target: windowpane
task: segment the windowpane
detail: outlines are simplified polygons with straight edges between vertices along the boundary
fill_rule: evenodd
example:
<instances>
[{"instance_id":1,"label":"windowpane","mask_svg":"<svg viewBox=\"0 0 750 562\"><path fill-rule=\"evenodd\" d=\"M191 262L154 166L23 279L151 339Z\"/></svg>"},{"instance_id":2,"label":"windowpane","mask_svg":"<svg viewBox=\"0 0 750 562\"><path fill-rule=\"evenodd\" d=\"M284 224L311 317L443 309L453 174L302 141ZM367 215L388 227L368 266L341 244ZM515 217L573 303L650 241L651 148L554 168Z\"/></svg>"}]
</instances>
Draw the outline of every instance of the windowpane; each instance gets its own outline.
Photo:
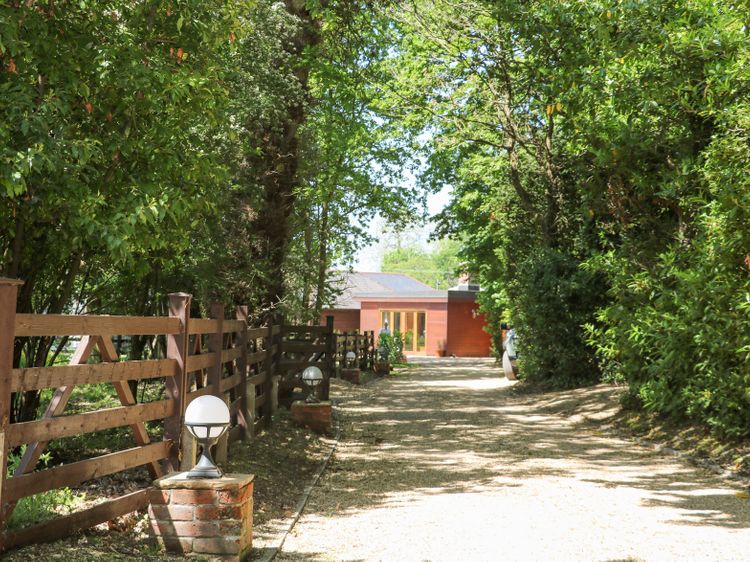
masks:
<instances>
[{"instance_id":1,"label":"windowpane","mask_svg":"<svg viewBox=\"0 0 750 562\"><path fill-rule=\"evenodd\" d=\"M404 336L404 346L405 350L411 351L415 351L414 331L415 327L415 313L411 312L404 313L406 318Z\"/></svg>"},{"instance_id":2,"label":"windowpane","mask_svg":"<svg viewBox=\"0 0 750 562\"><path fill-rule=\"evenodd\" d=\"M423 351L425 347L426 335L426 312L419 312L417 321L418 343L417 351Z\"/></svg>"}]
</instances>

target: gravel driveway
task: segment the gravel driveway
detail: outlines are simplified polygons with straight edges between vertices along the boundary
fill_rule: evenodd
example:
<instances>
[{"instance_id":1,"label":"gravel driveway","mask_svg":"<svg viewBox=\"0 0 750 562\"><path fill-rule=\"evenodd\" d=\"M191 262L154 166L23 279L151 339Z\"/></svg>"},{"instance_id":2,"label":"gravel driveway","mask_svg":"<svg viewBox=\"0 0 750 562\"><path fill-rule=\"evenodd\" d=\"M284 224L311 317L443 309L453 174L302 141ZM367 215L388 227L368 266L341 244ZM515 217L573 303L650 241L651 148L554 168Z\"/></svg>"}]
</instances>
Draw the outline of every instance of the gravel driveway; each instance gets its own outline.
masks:
<instances>
[{"instance_id":1,"label":"gravel driveway","mask_svg":"<svg viewBox=\"0 0 750 562\"><path fill-rule=\"evenodd\" d=\"M509 391L511 384L489 360L426 360L419 366L361 388L338 382L331 394L339 399L342 433L340 446L277 560L551 560L555 561L622 560L750 560L750 502L746 493L704 470L601 432L555 413L544 397L516 396Z\"/></svg>"}]
</instances>

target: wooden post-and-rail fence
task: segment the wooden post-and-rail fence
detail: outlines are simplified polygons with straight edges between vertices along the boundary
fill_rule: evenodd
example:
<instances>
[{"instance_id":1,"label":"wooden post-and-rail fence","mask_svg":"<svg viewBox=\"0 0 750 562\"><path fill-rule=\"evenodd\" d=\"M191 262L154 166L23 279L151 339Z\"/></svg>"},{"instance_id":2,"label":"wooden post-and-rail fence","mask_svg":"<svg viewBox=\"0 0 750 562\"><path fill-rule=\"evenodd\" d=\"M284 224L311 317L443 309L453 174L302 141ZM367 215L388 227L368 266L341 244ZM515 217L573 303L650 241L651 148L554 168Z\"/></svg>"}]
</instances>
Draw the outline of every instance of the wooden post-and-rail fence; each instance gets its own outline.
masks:
<instances>
[{"instance_id":1,"label":"wooden post-and-rail fence","mask_svg":"<svg viewBox=\"0 0 750 562\"><path fill-rule=\"evenodd\" d=\"M216 461L225 462L230 443L249 437L271 423L274 383L284 351L282 331L293 332L295 328L276 325L255 328L248 326L248 307L238 306L229 320L222 304L211 305L210 318L190 318L191 296L180 292L169 296L169 317L154 317L15 314L19 280L0 279L0 551L30 543L57 539L148 506L148 489L139 490L56 519L21 529L7 530L7 524L16 502L22 498L145 465L153 479L173 470L187 470L195 463L196 447L183 425L185 408L195 398L209 393L227 401L232 419L229 431L217 446ZM49 441L124 426L131 427L134 447L38 471L37 463ZM65 336L82 336L68 365L47 367L13 368L15 338L38 337L56 338ZM117 407L64 415L75 386L111 382L120 403ZM111 337L149 335L166 337L166 358L134 361L120 361ZM54 388L48 407L38 420L10 423L12 393ZM159 378L164 385L164 398L138 404L128 381ZM25 452L13 475L6 478L9 451L26 444ZM325 351L318 346L314 350L328 377L334 353L332 343ZM145 423L163 420L163 438L154 442ZM87 363L96 349L102 361L98 363ZM297 341L293 351L304 351Z\"/></svg>"}]
</instances>

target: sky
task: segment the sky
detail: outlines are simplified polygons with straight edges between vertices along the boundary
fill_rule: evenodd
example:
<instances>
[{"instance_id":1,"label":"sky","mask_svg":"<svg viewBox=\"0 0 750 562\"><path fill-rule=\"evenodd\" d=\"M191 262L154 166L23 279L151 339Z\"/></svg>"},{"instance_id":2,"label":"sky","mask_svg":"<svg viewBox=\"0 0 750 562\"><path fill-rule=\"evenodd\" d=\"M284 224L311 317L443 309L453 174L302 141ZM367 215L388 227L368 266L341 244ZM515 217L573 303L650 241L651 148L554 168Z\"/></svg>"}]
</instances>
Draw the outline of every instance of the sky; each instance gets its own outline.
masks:
<instances>
[{"instance_id":1,"label":"sky","mask_svg":"<svg viewBox=\"0 0 750 562\"><path fill-rule=\"evenodd\" d=\"M360 249L355 259L354 270L365 272L379 272L381 268L382 257L386 249L386 242L381 240ZM437 193L429 194L427 198L428 215L431 217L440 212L448 204L451 191L450 187L446 187ZM428 243L428 238L431 233L432 228L429 224L424 227L411 229L405 236L407 238L406 243L415 243L427 249ZM376 217L372 222L368 232L376 238L386 225L382 218Z\"/></svg>"}]
</instances>

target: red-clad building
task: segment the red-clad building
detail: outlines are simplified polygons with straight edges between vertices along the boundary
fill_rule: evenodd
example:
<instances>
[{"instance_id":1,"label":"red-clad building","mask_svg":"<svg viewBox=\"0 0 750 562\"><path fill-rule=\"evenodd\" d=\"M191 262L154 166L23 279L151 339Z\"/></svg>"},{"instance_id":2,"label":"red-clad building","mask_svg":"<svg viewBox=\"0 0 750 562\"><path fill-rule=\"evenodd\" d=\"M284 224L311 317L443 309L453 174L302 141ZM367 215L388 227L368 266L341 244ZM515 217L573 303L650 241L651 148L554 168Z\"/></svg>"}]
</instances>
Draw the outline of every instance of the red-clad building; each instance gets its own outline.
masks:
<instances>
[{"instance_id":1,"label":"red-clad building","mask_svg":"<svg viewBox=\"0 0 750 562\"><path fill-rule=\"evenodd\" d=\"M478 311L476 300L479 286L466 283L445 291L435 290L405 274L351 272L342 274L338 284L340 294L331 308L324 310L321 316L321 324L325 323L327 316L334 316L334 328L338 331L373 330L378 334L386 325L392 333L397 331L403 334L406 355L454 355L458 357L486 357L490 355L490 335L484 330L485 318Z\"/></svg>"}]
</instances>

